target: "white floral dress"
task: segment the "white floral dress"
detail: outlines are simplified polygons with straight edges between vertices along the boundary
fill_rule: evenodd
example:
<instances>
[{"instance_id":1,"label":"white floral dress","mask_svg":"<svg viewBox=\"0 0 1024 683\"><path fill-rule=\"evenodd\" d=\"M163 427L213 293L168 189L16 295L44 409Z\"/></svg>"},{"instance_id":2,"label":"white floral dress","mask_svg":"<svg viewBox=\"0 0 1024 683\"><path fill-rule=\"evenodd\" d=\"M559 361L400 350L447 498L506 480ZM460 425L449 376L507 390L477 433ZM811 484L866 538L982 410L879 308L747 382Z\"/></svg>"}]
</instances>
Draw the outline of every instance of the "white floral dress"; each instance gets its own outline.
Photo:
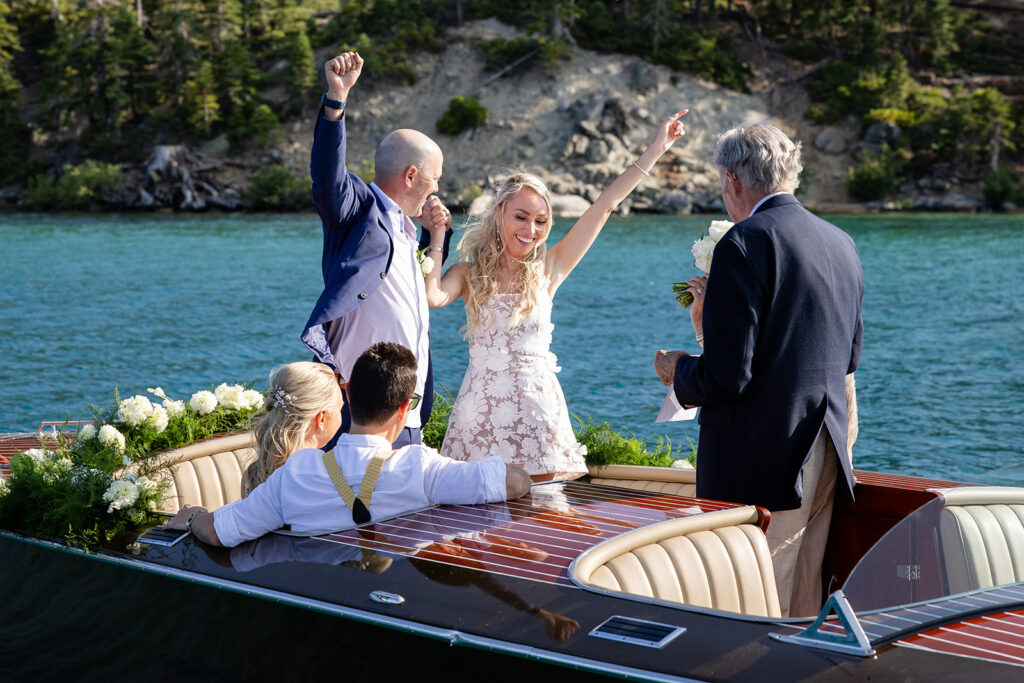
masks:
<instances>
[{"instance_id":1,"label":"white floral dress","mask_svg":"<svg viewBox=\"0 0 1024 683\"><path fill-rule=\"evenodd\" d=\"M578 476L588 472L583 457L587 449L577 442L573 433L564 396L556 376L560 369L550 347L554 327L551 321L551 302L546 283L542 283L536 305L528 317L511 330L509 325L519 294L496 294L482 317L484 323L489 313L494 319L490 326L482 325L470 335L470 360L451 416L441 453L457 460L482 460L493 454L501 455L505 462L521 466L531 475Z\"/></svg>"}]
</instances>

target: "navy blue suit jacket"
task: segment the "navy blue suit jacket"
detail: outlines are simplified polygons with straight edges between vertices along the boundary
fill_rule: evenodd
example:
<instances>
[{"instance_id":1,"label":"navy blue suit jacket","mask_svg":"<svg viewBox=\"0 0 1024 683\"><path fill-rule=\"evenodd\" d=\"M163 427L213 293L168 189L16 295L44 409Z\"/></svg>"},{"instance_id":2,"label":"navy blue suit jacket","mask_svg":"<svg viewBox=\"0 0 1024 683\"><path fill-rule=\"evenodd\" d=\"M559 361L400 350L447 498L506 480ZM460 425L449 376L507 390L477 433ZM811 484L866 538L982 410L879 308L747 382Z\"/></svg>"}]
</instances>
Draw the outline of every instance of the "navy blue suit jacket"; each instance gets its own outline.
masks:
<instances>
[{"instance_id":1,"label":"navy blue suit jacket","mask_svg":"<svg viewBox=\"0 0 1024 683\"><path fill-rule=\"evenodd\" d=\"M775 511L800 507L803 491L800 471L823 424L840 454L846 454L847 423L845 377L858 367L863 333L862 312L864 285L860 259L852 239L838 228L808 212L792 195L782 194L767 200L753 216L734 225L715 247L703 313L704 353L698 357L682 357L675 368L674 389L680 403L701 406L697 475L697 496L763 506ZM846 456L839 457L848 492L853 495L853 475Z\"/></svg>"},{"instance_id":2,"label":"navy blue suit jacket","mask_svg":"<svg viewBox=\"0 0 1024 683\"><path fill-rule=\"evenodd\" d=\"M310 164L313 199L323 225L322 269L324 288L305 325L301 338L317 360L338 369L327 340L327 325L353 311L379 288L390 269L394 251L391 233L382 220L385 210L367 184L346 168L346 125L344 116L338 121L327 120L320 114L315 130ZM432 408L433 388L432 365L428 354L428 373L421 408L422 423L426 424ZM430 238L427 231L422 229L420 244L424 247ZM444 248L446 256L451 236L450 229L446 234Z\"/></svg>"}]
</instances>

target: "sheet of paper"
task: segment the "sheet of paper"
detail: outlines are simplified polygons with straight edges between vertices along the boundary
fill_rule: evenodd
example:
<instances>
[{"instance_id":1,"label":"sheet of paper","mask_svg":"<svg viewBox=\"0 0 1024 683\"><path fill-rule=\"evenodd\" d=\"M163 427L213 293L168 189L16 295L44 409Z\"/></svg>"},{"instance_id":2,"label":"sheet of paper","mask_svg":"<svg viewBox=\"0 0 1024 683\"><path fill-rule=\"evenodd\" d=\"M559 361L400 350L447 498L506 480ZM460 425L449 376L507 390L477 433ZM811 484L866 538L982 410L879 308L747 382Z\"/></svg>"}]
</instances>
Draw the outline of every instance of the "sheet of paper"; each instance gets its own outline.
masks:
<instances>
[{"instance_id":1,"label":"sheet of paper","mask_svg":"<svg viewBox=\"0 0 1024 683\"><path fill-rule=\"evenodd\" d=\"M676 398L674 391L670 386L668 393L656 419L656 423L672 421L691 420L695 418L697 414L697 408L686 409L682 407Z\"/></svg>"}]
</instances>

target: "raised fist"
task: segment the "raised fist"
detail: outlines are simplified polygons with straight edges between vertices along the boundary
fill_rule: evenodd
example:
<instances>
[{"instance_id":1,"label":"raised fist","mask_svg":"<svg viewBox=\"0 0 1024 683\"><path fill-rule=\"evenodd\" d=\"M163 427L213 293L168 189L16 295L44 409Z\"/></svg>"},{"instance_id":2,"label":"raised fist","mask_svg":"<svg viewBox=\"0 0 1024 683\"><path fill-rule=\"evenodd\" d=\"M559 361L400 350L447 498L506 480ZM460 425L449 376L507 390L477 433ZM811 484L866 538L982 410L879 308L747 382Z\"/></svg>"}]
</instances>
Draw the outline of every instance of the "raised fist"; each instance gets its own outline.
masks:
<instances>
[{"instance_id":1,"label":"raised fist","mask_svg":"<svg viewBox=\"0 0 1024 683\"><path fill-rule=\"evenodd\" d=\"M346 52L326 62L324 68L327 86L327 96L332 99L345 100L349 91L359 78L364 61L357 52Z\"/></svg>"}]
</instances>

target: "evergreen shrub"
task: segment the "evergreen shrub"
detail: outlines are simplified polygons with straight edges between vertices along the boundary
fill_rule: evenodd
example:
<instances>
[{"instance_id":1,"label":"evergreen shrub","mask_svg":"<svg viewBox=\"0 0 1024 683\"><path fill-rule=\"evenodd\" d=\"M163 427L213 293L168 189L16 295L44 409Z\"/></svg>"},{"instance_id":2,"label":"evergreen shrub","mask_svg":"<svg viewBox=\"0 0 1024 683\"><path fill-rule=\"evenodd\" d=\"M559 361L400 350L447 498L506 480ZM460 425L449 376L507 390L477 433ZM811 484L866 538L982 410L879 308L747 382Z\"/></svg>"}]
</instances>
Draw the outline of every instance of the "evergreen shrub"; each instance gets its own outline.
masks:
<instances>
[{"instance_id":1,"label":"evergreen shrub","mask_svg":"<svg viewBox=\"0 0 1024 683\"><path fill-rule=\"evenodd\" d=\"M255 209L268 210L278 210L300 208L308 204L311 188L311 181L301 179L284 165L272 165L263 167L250 178L250 184L245 196Z\"/></svg>"},{"instance_id":2,"label":"evergreen shrub","mask_svg":"<svg viewBox=\"0 0 1024 683\"><path fill-rule=\"evenodd\" d=\"M854 198L865 201L877 200L885 197L896 190L898 174L900 170L899 166L892 152L887 146L883 146L883 151L879 154L867 156L862 164L849 170L848 179L848 190Z\"/></svg>"},{"instance_id":3,"label":"evergreen shrub","mask_svg":"<svg viewBox=\"0 0 1024 683\"><path fill-rule=\"evenodd\" d=\"M1003 168L986 176L983 183L984 195L992 209L999 210L1004 202L1012 202L1018 204L1024 202L1024 185L1018 182L1010 170Z\"/></svg>"},{"instance_id":4,"label":"evergreen shrub","mask_svg":"<svg viewBox=\"0 0 1024 683\"><path fill-rule=\"evenodd\" d=\"M448 110L436 121L436 128L440 133L452 136L456 136L466 130L480 126L487 120L487 109L473 97L457 96L450 100Z\"/></svg>"},{"instance_id":5,"label":"evergreen shrub","mask_svg":"<svg viewBox=\"0 0 1024 683\"><path fill-rule=\"evenodd\" d=\"M54 181L43 175L36 176L29 183L27 196L30 203L44 208L55 209L66 209L85 208L101 201L104 193L114 188L120 180L120 165L115 163L105 163L93 160L88 160L79 166L65 165L62 174Z\"/></svg>"}]
</instances>

